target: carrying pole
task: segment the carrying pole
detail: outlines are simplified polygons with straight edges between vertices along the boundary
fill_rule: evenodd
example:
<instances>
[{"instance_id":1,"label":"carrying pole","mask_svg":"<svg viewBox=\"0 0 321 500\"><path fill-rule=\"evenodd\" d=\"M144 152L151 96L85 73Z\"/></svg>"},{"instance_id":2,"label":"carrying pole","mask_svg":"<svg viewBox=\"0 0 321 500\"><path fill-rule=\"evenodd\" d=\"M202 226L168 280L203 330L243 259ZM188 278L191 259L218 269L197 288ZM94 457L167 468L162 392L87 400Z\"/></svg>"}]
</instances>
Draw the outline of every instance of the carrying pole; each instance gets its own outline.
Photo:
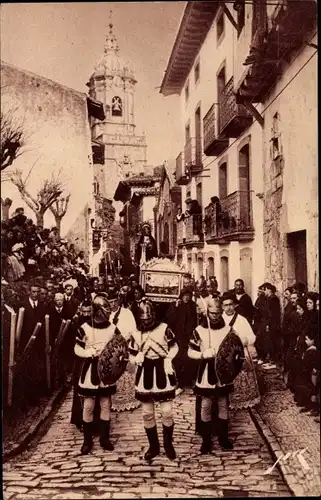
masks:
<instances>
[{"instance_id":1,"label":"carrying pole","mask_svg":"<svg viewBox=\"0 0 321 500\"><path fill-rule=\"evenodd\" d=\"M46 369L47 387L49 391L51 387L51 365L50 344L50 340L49 319L49 315L45 315L45 334L46 354Z\"/></svg>"},{"instance_id":2,"label":"carrying pole","mask_svg":"<svg viewBox=\"0 0 321 500\"><path fill-rule=\"evenodd\" d=\"M12 308L11 314L10 335L10 340L9 361L8 384L8 391L7 400L8 406L12 405L13 382L14 372L14 356L15 352L16 330L16 323L17 315Z\"/></svg>"}]
</instances>

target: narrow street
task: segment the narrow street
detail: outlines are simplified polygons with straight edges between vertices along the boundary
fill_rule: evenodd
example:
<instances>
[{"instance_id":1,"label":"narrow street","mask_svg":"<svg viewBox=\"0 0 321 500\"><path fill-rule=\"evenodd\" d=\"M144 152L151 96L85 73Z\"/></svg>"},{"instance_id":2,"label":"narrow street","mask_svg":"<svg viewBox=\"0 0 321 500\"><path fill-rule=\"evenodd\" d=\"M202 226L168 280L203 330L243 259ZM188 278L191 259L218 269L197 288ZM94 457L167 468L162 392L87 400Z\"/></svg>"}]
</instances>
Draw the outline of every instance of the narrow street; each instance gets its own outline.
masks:
<instances>
[{"instance_id":1,"label":"narrow street","mask_svg":"<svg viewBox=\"0 0 321 500\"><path fill-rule=\"evenodd\" d=\"M191 392L182 394L175 402L175 443L178 459L171 463L163 454L150 464L144 462L143 453L147 444L142 425L141 408L131 412L112 413L112 440L115 446L115 452L106 452L101 449L96 437L92 455L81 456L79 451L82 443L82 434L69 423L72 397L70 392L55 415L47 432L39 442L21 455L4 465L4 500L41 499L96 499L119 498L151 498L155 497L182 498L229 496L241 490L250 496L291 496L276 467L268 476L263 474L274 463L247 410L239 411L231 415L230 435L234 442L234 450L230 452L222 451L214 440L213 456L199 456L200 438L194 434L194 398Z\"/></svg>"}]
</instances>

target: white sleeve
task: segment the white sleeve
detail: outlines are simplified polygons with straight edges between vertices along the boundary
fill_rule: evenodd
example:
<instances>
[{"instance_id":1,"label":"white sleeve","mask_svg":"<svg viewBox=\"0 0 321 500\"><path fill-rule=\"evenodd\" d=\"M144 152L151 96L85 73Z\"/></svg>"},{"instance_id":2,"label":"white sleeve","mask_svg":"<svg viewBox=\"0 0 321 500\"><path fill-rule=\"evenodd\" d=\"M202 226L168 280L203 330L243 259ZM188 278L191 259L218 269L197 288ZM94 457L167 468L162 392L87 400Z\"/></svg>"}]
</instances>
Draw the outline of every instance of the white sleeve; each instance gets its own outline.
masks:
<instances>
[{"instance_id":1,"label":"white sleeve","mask_svg":"<svg viewBox=\"0 0 321 500\"><path fill-rule=\"evenodd\" d=\"M237 323L238 323L236 331L241 340L244 345L245 343L248 347L249 346L253 345L256 339L256 337L253 331L251 326L247 320L247 319L239 315L238 314Z\"/></svg>"}]
</instances>

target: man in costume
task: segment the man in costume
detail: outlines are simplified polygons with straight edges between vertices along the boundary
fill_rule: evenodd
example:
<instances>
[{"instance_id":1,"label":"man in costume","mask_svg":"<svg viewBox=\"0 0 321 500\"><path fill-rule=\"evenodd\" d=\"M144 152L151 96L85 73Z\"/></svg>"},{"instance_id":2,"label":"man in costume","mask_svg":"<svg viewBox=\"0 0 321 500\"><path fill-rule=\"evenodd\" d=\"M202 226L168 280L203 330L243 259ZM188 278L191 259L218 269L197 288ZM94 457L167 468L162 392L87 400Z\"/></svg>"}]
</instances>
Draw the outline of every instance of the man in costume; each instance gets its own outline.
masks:
<instances>
[{"instance_id":1,"label":"man in costume","mask_svg":"<svg viewBox=\"0 0 321 500\"><path fill-rule=\"evenodd\" d=\"M139 303L140 317L140 331L134 333L129 343L129 352L132 360L137 366L135 389L136 398L143 403L143 418L145 430L149 441L149 448L145 455L145 460L150 460L159 455L160 449L155 418L155 402L160 403L163 427L163 442L166 455L171 461L177 457L173 444L173 431L174 427L172 401L175 397L176 378L173 369L172 362L178 351L174 334L166 324L157 322L153 303L144 299Z\"/></svg>"},{"instance_id":2,"label":"man in costume","mask_svg":"<svg viewBox=\"0 0 321 500\"><path fill-rule=\"evenodd\" d=\"M212 447L212 439L213 425L212 421L213 409L213 404L217 405L217 409L216 430L220 446L225 450L229 450L233 449L233 444L228 437L228 415L229 395L233 390L233 383L223 384L219 382L216 370L216 359L218 351L222 344L230 333L231 327L225 323L222 317L222 310L221 303L219 298L212 298L207 300L207 314L203 319L201 323L194 331L189 346L188 354L191 358L200 360L197 379L195 386L195 394L201 396L201 431L202 439L201 454L210 454ZM247 338L240 338L244 346L248 343ZM227 358L230 353L226 353Z\"/></svg>"},{"instance_id":3,"label":"man in costume","mask_svg":"<svg viewBox=\"0 0 321 500\"><path fill-rule=\"evenodd\" d=\"M84 323L80 328L77 335L75 349L75 354L79 357L84 359L78 384L78 393L83 399L83 421L84 441L81 450L81 454L89 454L93 445L93 425L95 404L96 398L99 398L100 408L100 444L103 449L112 451L114 448L109 438L110 430L111 397L116 391L116 383L109 385L104 384L99 378L98 369L98 359L105 347L115 335L120 334L118 328L110 322L111 309L105 294L101 293L96 295L92 303L93 311L92 319Z\"/></svg>"},{"instance_id":4,"label":"man in costume","mask_svg":"<svg viewBox=\"0 0 321 500\"><path fill-rule=\"evenodd\" d=\"M242 409L255 406L260 400L260 393L255 370L251 355L247 347L245 347L245 351L244 362L242 370L234 381L234 391L231 393L229 405L230 409ZM222 302L223 312L222 317L226 325L232 328L239 337L244 340L244 346L251 346L255 343L256 337L249 323L246 318L236 312L236 305L234 294L226 291L221 298Z\"/></svg>"}]
</instances>

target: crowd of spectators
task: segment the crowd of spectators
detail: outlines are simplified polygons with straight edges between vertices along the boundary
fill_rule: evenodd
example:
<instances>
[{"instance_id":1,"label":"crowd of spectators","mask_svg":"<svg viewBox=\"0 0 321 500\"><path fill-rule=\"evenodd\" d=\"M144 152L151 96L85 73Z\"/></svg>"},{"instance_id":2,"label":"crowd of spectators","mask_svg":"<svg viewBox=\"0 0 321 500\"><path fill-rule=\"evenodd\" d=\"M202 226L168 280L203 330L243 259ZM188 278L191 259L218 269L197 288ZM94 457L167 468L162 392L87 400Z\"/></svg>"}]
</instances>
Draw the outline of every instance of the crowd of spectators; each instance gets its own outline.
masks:
<instances>
[{"instance_id":1,"label":"crowd of spectators","mask_svg":"<svg viewBox=\"0 0 321 500\"><path fill-rule=\"evenodd\" d=\"M315 292L308 292L302 283L298 283L286 289L284 293L283 315L281 315L281 304L276 292L276 287L270 283L263 283L258 290L258 295L255 305L255 313L253 325L256 336L256 349L258 356L256 362L266 370L274 369L278 367L282 370L285 383L292 392L301 412L307 412L318 417L320 409L320 368L319 359L320 355L319 318L319 294Z\"/></svg>"},{"instance_id":2,"label":"crowd of spectators","mask_svg":"<svg viewBox=\"0 0 321 500\"><path fill-rule=\"evenodd\" d=\"M2 247L1 260L1 268L2 278L11 283L15 283L21 281L27 281L35 277L47 275L53 270L61 269L66 270L75 267L81 268L85 274L88 272L84 259L83 251L77 254L74 245L59 237L58 231L56 227L49 229L40 227L34 224L33 220L25 216L23 208L18 208L11 218L1 222L1 243Z\"/></svg>"}]
</instances>

